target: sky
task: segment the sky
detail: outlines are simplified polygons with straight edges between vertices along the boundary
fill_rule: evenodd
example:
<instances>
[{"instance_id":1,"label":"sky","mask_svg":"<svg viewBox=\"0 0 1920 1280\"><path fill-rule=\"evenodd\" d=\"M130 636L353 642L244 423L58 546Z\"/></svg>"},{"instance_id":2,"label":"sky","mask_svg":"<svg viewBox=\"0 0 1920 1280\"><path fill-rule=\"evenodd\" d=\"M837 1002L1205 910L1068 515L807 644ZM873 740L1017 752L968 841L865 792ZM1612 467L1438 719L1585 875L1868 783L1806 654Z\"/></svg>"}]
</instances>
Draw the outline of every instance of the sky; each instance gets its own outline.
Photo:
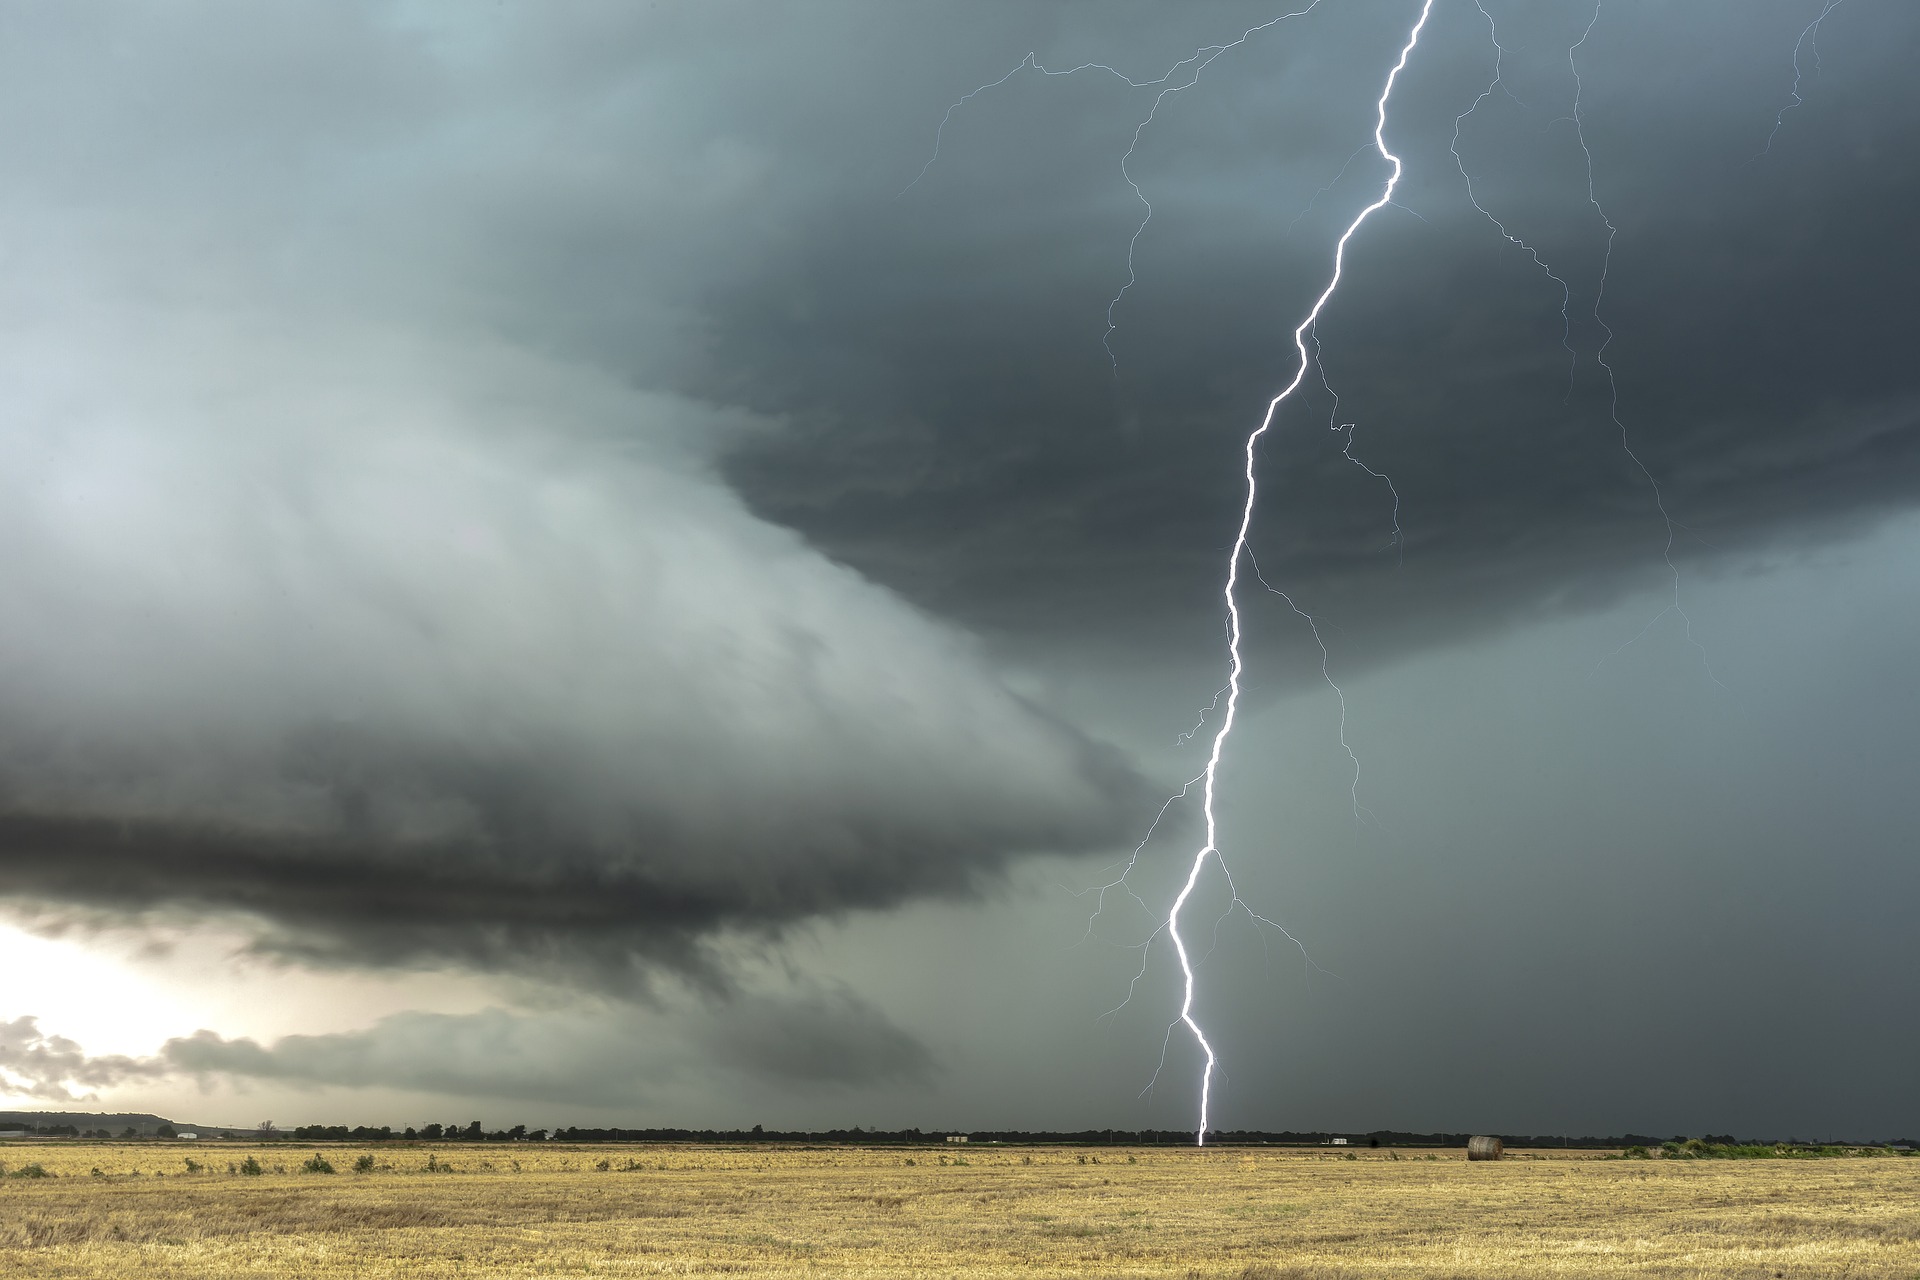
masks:
<instances>
[{"instance_id":1,"label":"sky","mask_svg":"<svg viewBox=\"0 0 1920 1280\"><path fill-rule=\"evenodd\" d=\"M1372 140L1377 99L1421 6L1414 0L1232 4L188 4L0 4L0 1107L158 1112L196 1123L1193 1129L1200 1072L1164 918L1205 838L1193 789L1220 721L1227 563L1245 494L1244 441L1300 366L1292 335L1330 278L1335 243L1389 176ZM1217 778L1218 846L1184 911L1221 1128L1893 1138L1919 1134L1914 768L1920 760L1920 384L1912 363L1920 13L1886 0L1434 4L1386 109L1399 186L1351 238L1303 380L1254 450L1258 490L1240 581L1244 684Z\"/></svg>"}]
</instances>

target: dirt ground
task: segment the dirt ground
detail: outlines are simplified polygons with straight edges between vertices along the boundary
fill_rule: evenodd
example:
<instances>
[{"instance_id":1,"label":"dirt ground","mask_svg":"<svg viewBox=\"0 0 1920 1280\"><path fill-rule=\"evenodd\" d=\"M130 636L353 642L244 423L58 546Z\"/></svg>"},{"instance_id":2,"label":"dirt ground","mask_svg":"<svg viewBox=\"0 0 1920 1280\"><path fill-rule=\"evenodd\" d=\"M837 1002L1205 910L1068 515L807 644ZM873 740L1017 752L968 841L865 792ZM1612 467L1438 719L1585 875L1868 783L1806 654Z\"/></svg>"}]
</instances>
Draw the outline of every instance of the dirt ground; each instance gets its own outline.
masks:
<instances>
[{"instance_id":1,"label":"dirt ground","mask_svg":"<svg viewBox=\"0 0 1920 1280\"><path fill-rule=\"evenodd\" d=\"M1744 1161L1632 1161L1553 1151L1470 1165L1462 1152L1108 1148L821 1149L499 1144L69 1143L0 1146L0 1277L618 1277L718 1273L773 1277L1002 1277L1107 1276L1264 1280L1484 1277L1920 1278L1920 1156ZM305 1171L316 1154L336 1172Z\"/></svg>"}]
</instances>

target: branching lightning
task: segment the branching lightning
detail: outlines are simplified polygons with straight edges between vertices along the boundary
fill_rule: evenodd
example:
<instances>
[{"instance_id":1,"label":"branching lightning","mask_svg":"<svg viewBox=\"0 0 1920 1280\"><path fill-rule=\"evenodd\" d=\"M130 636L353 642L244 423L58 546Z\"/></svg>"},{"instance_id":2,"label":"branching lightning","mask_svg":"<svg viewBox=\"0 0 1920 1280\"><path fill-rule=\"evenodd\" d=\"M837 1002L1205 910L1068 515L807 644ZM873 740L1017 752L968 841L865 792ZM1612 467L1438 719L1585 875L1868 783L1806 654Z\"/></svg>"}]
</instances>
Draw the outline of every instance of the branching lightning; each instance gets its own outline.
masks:
<instances>
[{"instance_id":1,"label":"branching lightning","mask_svg":"<svg viewBox=\"0 0 1920 1280\"><path fill-rule=\"evenodd\" d=\"M1008 82L1021 71L1030 68L1046 77L1065 77L1088 71L1103 72L1122 80L1129 88L1158 88L1145 116L1138 121L1120 163L1120 172L1142 208L1142 216L1127 244L1127 279L1108 302L1106 313L1107 326L1102 342L1117 377L1118 363L1110 341L1118 326L1115 314L1124 298L1137 282L1134 251L1152 218L1153 206L1128 168L1148 127L1153 123L1166 97L1193 87L1211 64L1228 51L1240 47L1256 35L1290 19L1303 16L1317 8L1321 0L1310 0L1303 6L1245 30L1237 38L1221 44L1203 46L1155 79L1137 80L1107 64L1090 62L1063 69L1051 69L1039 63L1033 51L1001 78L980 85L950 104L937 127L933 150L920 172L896 195L905 195L926 176L938 159L945 129L955 112L978 95Z\"/></svg>"},{"instance_id":2,"label":"branching lightning","mask_svg":"<svg viewBox=\"0 0 1920 1280\"><path fill-rule=\"evenodd\" d=\"M1692 620L1682 604L1681 575L1672 555L1679 527L1668 510L1659 481L1634 449L1619 413L1619 390L1615 370L1605 355L1615 336L1601 315L1617 230L1597 198L1592 154L1585 137L1582 110L1584 86L1578 67L1578 51L1591 36L1601 17L1601 3L1596 0L1592 16L1578 41L1568 48L1568 64L1575 83L1571 115L1575 138L1585 161L1588 201L1606 229L1605 249L1590 316L1603 335L1593 357L1605 374L1609 393L1609 417L1618 433L1623 451L1645 478L1667 533L1662 555L1671 578L1671 603L1649 622L1649 627L1670 612L1681 618L1686 641L1696 649L1708 678L1716 685L1721 685L1705 646L1695 637Z\"/></svg>"},{"instance_id":3,"label":"branching lightning","mask_svg":"<svg viewBox=\"0 0 1920 1280\"><path fill-rule=\"evenodd\" d=\"M1313 331L1315 368L1332 402L1328 418L1329 430L1345 434L1346 440L1341 455L1365 473L1385 484L1392 499L1392 546L1396 549L1400 562L1404 564L1404 535L1399 523L1400 497L1391 477L1372 468L1352 453L1357 423L1338 423L1340 397L1327 378L1321 355L1321 346L1316 326ZM1326 675L1326 650L1322 642L1322 672ZM1286 599L1289 606L1300 612L1290 599ZM1321 641L1316 627L1314 633L1316 642ZM1326 683L1333 685L1330 675ZM1343 696L1343 724L1344 728L1344 700Z\"/></svg>"},{"instance_id":4,"label":"branching lightning","mask_svg":"<svg viewBox=\"0 0 1920 1280\"><path fill-rule=\"evenodd\" d=\"M1203 773L1202 803L1206 841L1194 855L1186 879L1168 912L1165 929L1173 943L1183 977L1183 998L1175 1025L1184 1024L1204 1056L1198 1119L1198 1144L1203 1145L1209 1125L1212 1083L1218 1057L1193 1013L1195 990L1194 966L1179 927L1181 913L1191 897L1209 860L1225 862L1220 856L1215 803L1219 766L1236 719L1244 665L1241 649L1242 625L1238 594L1241 560L1250 556L1249 535L1257 499L1257 444L1271 427L1280 408L1303 383L1311 361L1306 339L1342 280L1346 247L1370 215L1391 203L1402 173L1402 161L1388 149L1384 137L1388 105L1396 80L1408 61L1431 12L1433 0L1425 0L1376 103L1375 148L1392 169L1380 196L1356 215L1336 242L1331 278L1293 334L1299 362L1292 378L1271 401L1260 424L1246 439L1244 453L1246 487L1240 522L1228 558L1224 597L1228 618L1229 679L1225 709Z\"/></svg>"},{"instance_id":5,"label":"branching lightning","mask_svg":"<svg viewBox=\"0 0 1920 1280\"><path fill-rule=\"evenodd\" d=\"M1457 116L1450 148L1464 181L1468 198L1475 208L1490 221L1504 239L1528 253L1532 260L1562 292L1561 313L1563 321L1562 345L1569 355L1568 397L1571 398L1579 357L1571 339L1571 289L1568 281L1556 273L1534 246L1511 233L1503 223L1481 204L1474 190L1472 178L1459 151L1460 135L1464 122L1491 96L1497 91L1512 99L1503 82L1503 70L1506 51L1499 41L1495 22L1480 0L1475 0L1475 6L1487 23L1490 39L1496 51L1494 74L1488 85L1466 110Z\"/></svg>"},{"instance_id":6,"label":"branching lightning","mask_svg":"<svg viewBox=\"0 0 1920 1280\"><path fill-rule=\"evenodd\" d=\"M1634 644L1670 613L1681 620L1687 642L1696 650L1709 680L1720 684L1705 646L1695 637L1692 620L1683 605L1681 577L1673 552L1681 526L1670 513L1659 480L1635 450L1620 414L1618 379L1607 352L1616 334L1601 316L1618 229L1598 200L1592 153L1585 138L1583 108L1584 83L1578 67L1578 52L1591 36L1601 17L1602 4L1596 0L1590 21L1567 51L1568 66L1575 88L1568 120L1585 166L1587 202L1606 230L1602 261L1589 316L1602 336L1592 358L1606 378L1610 421L1618 435L1622 451L1646 482L1666 532L1662 555L1671 580L1671 602L1599 665ZM1502 76L1506 51L1499 41L1495 21L1480 0L1474 5L1485 20L1496 54L1493 78L1481 93L1456 119L1451 149L1464 182L1468 199L1506 241L1522 250L1561 291L1562 344L1569 354L1569 399L1578 367L1578 354L1571 337L1571 285L1531 243L1518 236L1480 202L1459 147L1463 123L1495 92L1506 92ZM1840 1L1828 0L1828 12Z\"/></svg>"},{"instance_id":7,"label":"branching lightning","mask_svg":"<svg viewBox=\"0 0 1920 1280\"><path fill-rule=\"evenodd\" d=\"M1819 14L1804 28L1794 46L1792 60L1794 76L1789 101L1780 108L1774 125L1761 152L1755 158L1769 154L1774 141L1783 126L1786 113L1804 103L1800 90L1802 80L1801 55L1803 45L1812 52L1815 75L1819 73L1818 31L1823 21L1841 4L1843 0L1824 0L1824 6Z\"/></svg>"}]
</instances>

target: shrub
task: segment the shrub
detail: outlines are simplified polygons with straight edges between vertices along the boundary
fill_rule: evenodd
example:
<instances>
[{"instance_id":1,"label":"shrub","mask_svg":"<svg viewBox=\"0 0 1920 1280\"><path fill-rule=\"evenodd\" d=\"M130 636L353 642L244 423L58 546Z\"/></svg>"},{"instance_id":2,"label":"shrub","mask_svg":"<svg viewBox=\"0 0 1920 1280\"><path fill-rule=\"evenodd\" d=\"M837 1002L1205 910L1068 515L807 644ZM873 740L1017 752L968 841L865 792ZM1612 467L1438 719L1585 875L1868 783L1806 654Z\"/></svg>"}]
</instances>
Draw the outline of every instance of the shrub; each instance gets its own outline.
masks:
<instances>
[{"instance_id":1,"label":"shrub","mask_svg":"<svg viewBox=\"0 0 1920 1280\"><path fill-rule=\"evenodd\" d=\"M312 1157L301 1165L302 1172L317 1174L334 1174L336 1169L321 1154L315 1153Z\"/></svg>"},{"instance_id":2,"label":"shrub","mask_svg":"<svg viewBox=\"0 0 1920 1280\"><path fill-rule=\"evenodd\" d=\"M375 1167L375 1157L370 1153L359 1156L356 1160L353 1167L356 1173L371 1173Z\"/></svg>"},{"instance_id":3,"label":"shrub","mask_svg":"<svg viewBox=\"0 0 1920 1280\"><path fill-rule=\"evenodd\" d=\"M236 1168L239 1174L247 1176L259 1176L266 1172L256 1157L250 1155Z\"/></svg>"},{"instance_id":4,"label":"shrub","mask_svg":"<svg viewBox=\"0 0 1920 1280\"><path fill-rule=\"evenodd\" d=\"M37 1179L55 1176L47 1172L42 1165L36 1162L28 1164L12 1172L6 1176L21 1179Z\"/></svg>"},{"instance_id":5,"label":"shrub","mask_svg":"<svg viewBox=\"0 0 1920 1280\"><path fill-rule=\"evenodd\" d=\"M196 1174L204 1171L205 1166L188 1156L184 1161L186 1171L190 1174Z\"/></svg>"}]
</instances>

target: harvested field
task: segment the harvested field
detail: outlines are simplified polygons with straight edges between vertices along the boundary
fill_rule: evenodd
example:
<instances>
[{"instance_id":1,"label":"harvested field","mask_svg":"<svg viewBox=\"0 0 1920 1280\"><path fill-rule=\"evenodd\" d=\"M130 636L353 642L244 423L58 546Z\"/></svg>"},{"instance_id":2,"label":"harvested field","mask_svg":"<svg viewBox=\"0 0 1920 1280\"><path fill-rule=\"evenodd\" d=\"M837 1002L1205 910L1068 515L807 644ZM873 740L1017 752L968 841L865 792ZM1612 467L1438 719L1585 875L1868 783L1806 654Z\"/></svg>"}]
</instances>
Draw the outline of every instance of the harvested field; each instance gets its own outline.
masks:
<instances>
[{"instance_id":1,"label":"harvested field","mask_svg":"<svg viewBox=\"0 0 1920 1280\"><path fill-rule=\"evenodd\" d=\"M348 1146L67 1143L0 1148L0 1275L27 1277L617 1277L721 1273L752 1276L1120 1276L1263 1280L1508 1277L1709 1277L1726 1280L1920 1277L1920 1158L1851 1158L1793 1161L1628 1161L1549 1152L1469 1165L1461 1152L1353 1152L1169 1148L894 1150L747 1147L568 1147L545 1143ZM301 1171L316 1152L336 1173ZM251 1157L264 1172L240 1173Z\"/></svg>"}]
</instances>

